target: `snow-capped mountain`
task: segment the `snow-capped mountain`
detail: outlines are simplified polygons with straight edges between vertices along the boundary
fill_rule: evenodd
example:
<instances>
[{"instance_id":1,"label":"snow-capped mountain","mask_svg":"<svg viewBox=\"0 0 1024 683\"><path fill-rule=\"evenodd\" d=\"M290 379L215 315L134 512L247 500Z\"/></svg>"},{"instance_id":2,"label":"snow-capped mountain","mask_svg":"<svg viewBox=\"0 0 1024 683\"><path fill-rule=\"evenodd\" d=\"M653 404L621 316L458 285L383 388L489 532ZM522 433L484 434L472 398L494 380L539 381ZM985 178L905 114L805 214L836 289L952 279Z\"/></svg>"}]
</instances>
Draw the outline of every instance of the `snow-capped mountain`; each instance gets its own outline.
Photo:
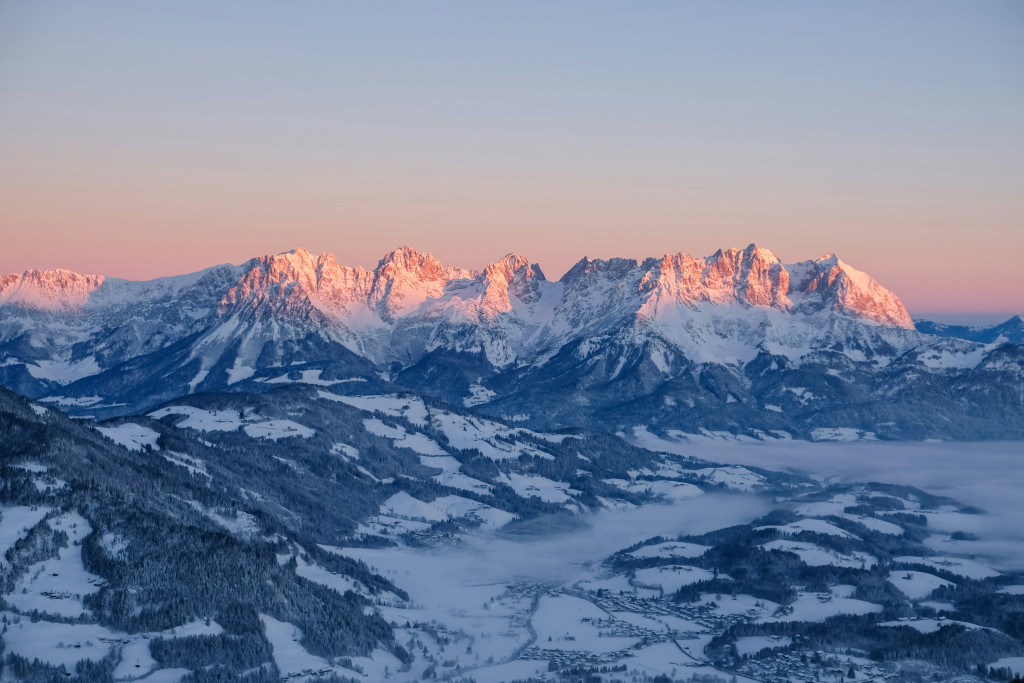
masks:
<instances>
[{"instance_id":1,"label":"snow-capped mountain","mask_svg":"<svg viewBox=\"0 0 1024 683\"><path fill-rule=\"evenodd\" d=\"M346 382L394 383L492 413L558 425L631 417L634 423L689 429L762 430L801 434L815 426L850 427L900 437L906 429L885 430L885 414L910 393L942 413L958 400L948 392L954 384L966 391L1003 392L1003 407L1017 417L989 430L994 437L1021 428L1021 351L920 333L897 296L832 254L786 266L769 251L754 245L697 258L681 253L643 260L582 258L559 281L548 281L539 266L514 253L478 272L445 266L431 255L403 247L385 256L373 270L343 266L331 254L313 255L303 249L141 283L62 271L29 271L0 279L0 381L18 391L102 414L146 407L180 394L298 381L337 385ZM939 429L939 436L959 434L957 426Z\"/></svg>"},{"instance_id":2,"label":"snow-capped mountain","mask_svg":"<svg viewBox=\"0 0 1024 683\"><path fill-rule=\"evenodd\" d=\"M958 338L976 342L988 344L999 343L1024 344L1024 319L1019 315L1015 315L1001 323L986 327L955 325L946 324L925 320L914 321L916 329L921 332L938 336Z\"/></svg>"}]
</instances>

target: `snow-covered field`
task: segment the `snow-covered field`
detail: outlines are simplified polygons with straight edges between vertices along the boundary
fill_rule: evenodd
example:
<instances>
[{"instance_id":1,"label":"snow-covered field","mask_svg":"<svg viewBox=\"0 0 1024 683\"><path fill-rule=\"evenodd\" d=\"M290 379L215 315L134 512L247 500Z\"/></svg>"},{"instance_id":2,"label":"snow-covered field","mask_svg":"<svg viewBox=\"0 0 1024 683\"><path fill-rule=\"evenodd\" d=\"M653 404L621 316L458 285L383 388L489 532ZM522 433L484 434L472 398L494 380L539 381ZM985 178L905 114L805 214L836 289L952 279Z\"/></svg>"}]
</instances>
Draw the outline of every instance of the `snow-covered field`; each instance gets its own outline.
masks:
<instances>
[{"instance_id":1,"label":"snow-covered field","mask_svg":"<svg viewBox=\"0 0 1024 683\"><path fill-rule=\"evenodd\" d=\"M746 655L755 654L760 651L766 649L787 647L792 642L791 638L783 636L748 636L737 638L736 647L738 652L741 656Z\"/></svg>"},{"instance_id":2,"label":"snow-covered field","mask_svg":"<svg viewBox=\"0 0 1024 683\"><path fill-rule=\"evenodd\" d=\"M188 428L206 432L243 430L249 437L276 441L280 439L292 437L309 438L315 434L316 430L287 419L261 420L257 417L242 414L238 411L207 410L190 406L169 406L150 413L149 416L155 419L161 419L168 416L183 416L185 418L174 423L178 428Z\"/></svg>"},{"instance_id":3,"label":"snow-covered field","mask_svg":"<svg viewBox=\"0 0 1024 683\"><path fill-rule=\"evenodd\" d=\"M698 582L711 580L715 575L706 569L681 565L666 565L658 567L638 570L635 577L636 584L661 590L667 595L678 591L680 587Z\"/></svg>"},{"instance_id":4,"label":"snow-covered field","mask_svg":"<svg viewBox=\"0 0 1024 683\"><path fill-rule=\"evenodd\" d=\"M911 600L918 600L928 597L936 589L943 586L953 586L953 583L928 573L916 571L895 571L890 574L888 581L892 584Z\"/></svg>"},{"instance_id":5,"label":"snow-covered field","mask_svg":"<svg viewBox=\"0 0 1024 683\"><path fill-rule=\"evenodd\" d=\"M989 666L997 668L1009 668L1014 675L1017 676L1024 674L1024 657L1006 657L989 664Z\"/></svg>"},{"instance_id":6,"label":"snow-covered field","mask_svg":"<svg viewBox=\"0 0 1024 683\"><path fill-rule=\"evenodd\" d=\"M876 558L864 552L854 551L846 554L824 548L812 543L784 540L777 540L761 545L767 550L777 550L797 554L805 564L812 566L831 566L869 569L877 563Z\"/></svg>"},{"instance_id":7,"label":"snow-covered field","mask_svg":"<svg viewBox=\"0 0 1024 683\"><path fill-rule=\"evenodd\" d=\"M14 506L10 507L0 508L0 559L9 548L14 546L15 542L24 536L50 512L51 508L43 506Z\"/></svg>"},{"instance_id":8,"label":"snow-covered field","mask_svg":"<svg viewBox=\"0 0 1024 683\"><path fill-rule=\"evenodd\" d=\"M840 614L849 614L853 615L866 614L882 611L882 606L853 598L843 597L834 592L828 594L808 593L800 592L796 600L790 605L791 611L787 614L765 618L763 621L770 622L801 621L821 621L829 617Z\"/></svg>"},{"instance_id":9,"label":"snow-covered field","mask_svg":"<svg viewBox=\"0 0 1024 683\"><path fill-rule=\"evenodd\" d=\"M306 438L313 437L315 430L287 419L278 419L244 425L244 432L251 437L277 441L282 438L295 437Z\"/></svg>"},{"instance_id":10,"label":"snow-covered field","mask_svg":"<svg viewBox=\"0 0 1024 683\"><path fill-rule=\"evenodd\" d=\"M999 572L987 566L975 561L963 558L935 556L929 557L899 556L892 559L896 562L901 562L911 564L918 564L940 569L959 576L978 579L998 576Z\"/></svg>"},{"instance_id":11,"label":"snow-covered field","mask_svg":"<svg viewBox=\"0 0 1024 683\"><path fill-rule=\"evenodd\" d=\"M110 427L96 427L103 435L130 450L142 451L148 446L154 449L158 449L157 441L160 435L155 431L144 426L129 422Z\"/></svg>"},{"instance_id":12,"label":"snow-covered field","mask_svg":"<svg viewBox=\"0 0 1024 683\"><path fill-rule=\"evenodd\" d=\"M640 480L606 479L605 482L631 493L647 493L654 496L661 496L670 501L677 501L702 496L704 491L691 483L660 480Z\"/></svg>"},{"instance_id":13,"label":"snow-covered field","mask_svg":"<svg viewBox=\"0 0 1024 683\"><path fill-rule=\"evenodd\" d=\"M794 535L804 532L811 532L821 534L838 536L844 538L856 538L852 534L826 521L812 518L813 519L804 519L784 525L778 526L759 527L759 529L775 529L784 534L789 535Z\"/></svg>"},{"instance_id":14,"label":"snow-covered field","mask_svg":"<svg viewBox=\"0 0 1024 683\"><path fill-rule=\"evenodd\" d=\"M377 418L368 418L363 420L364 427L370 433L381 437L390 439L396 447L408 448L421 455L434 456L443 456L447 453L435 442L426 435L416 432L407 432L402 426L390 426L385 424Z\"/></svg>"},{"instance_id":15,"label":"snow-covered field","mask_svg":"<svg viewBox=\"0 0 1024 683\"><path fill-rule=\"evenodd\" d=\"M699 557L709 550L709 546L682 542L665 542L646 546L630 552L633 557L641 558L652 557L677 557L688 558Z\"/></svg>"},{"instance_id":16,"label":"snow-covered field","mask_svg":"<svg viewBox=\"0 0 1024 683\"><path fill-rule=\"evenodd\" d=\"M4 597L13 608L27 612L37 610L42 613L56 614L65 617L75 617L87 613L82 604L82 596L98 591L102 583L99 577L86 571L82 560L80 542L93 530L87 520L77 513L66 513L47 522L55 530L68 534L68 546L59 550L57 558L43 561L31 566L16 584L13 592Z\"/></svg>"}]
</instances>

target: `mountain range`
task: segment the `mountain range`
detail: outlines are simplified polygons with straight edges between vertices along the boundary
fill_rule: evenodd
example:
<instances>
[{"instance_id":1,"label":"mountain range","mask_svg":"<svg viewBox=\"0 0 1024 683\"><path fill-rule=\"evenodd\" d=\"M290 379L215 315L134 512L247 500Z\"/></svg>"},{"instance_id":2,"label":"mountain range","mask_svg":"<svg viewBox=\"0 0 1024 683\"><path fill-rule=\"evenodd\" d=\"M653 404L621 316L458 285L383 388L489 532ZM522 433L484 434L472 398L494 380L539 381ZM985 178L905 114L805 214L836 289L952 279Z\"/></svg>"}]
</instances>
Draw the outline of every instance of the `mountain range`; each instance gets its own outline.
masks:
<instances>
[{"instance_id":1,"label":"mountain range","mask_svg":"<svg viewBox=\"0 0 1024 683\"><path fill-rule=\"evenodd\" d=\"M291 382L331 387L333 392L407 391L471 408L476 412L537 428L591 428L628 433L641 428L664 432L749 435L761 438L995 439L1024 437L1024 359L1019 318L993 334L912 321L898 296L833 255L785 265L768 250L752 245L697 258L681 253L646 260L582 258L557 281L548 280L538 265L513 253L479 271L446 266L429 254L403 247L386 255L373 270L340 265L334 256L299 249L185 275L138 282L58 270L33 270L0 278L0 384L78 415L101 418L138 413L185 394L231 391L261 392Z\"/></svg>"}]
</instances>

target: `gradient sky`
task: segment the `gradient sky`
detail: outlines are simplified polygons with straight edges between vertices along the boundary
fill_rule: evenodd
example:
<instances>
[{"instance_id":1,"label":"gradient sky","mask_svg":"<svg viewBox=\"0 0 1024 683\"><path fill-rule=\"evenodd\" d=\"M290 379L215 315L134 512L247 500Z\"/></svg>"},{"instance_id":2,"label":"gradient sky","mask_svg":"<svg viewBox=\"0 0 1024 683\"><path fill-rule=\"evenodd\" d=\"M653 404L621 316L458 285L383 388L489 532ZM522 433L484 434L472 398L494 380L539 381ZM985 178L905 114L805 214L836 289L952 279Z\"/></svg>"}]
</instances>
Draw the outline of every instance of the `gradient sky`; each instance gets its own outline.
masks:
<instances>
[{"instance_id":1,"label":"gradient sky","mask_svg":"<svg viewBox=\"0 0 1024 683\"><path fill-rule=\"evenodd\" d=\"M682 250L698 256L756 241L790 263L832 251L901 295L911 312L1019 313L1024 307L1024 10L1022 2L693 3L679 2L180 2L0 1L0 274L50 266L138 279L173 274L299 247L334 253L343 264L371 266L387 251L405 242L458 266L480 267L510 251L520 251L556 279L579 257L649 257Z\"/></svg>"}]
</instances>

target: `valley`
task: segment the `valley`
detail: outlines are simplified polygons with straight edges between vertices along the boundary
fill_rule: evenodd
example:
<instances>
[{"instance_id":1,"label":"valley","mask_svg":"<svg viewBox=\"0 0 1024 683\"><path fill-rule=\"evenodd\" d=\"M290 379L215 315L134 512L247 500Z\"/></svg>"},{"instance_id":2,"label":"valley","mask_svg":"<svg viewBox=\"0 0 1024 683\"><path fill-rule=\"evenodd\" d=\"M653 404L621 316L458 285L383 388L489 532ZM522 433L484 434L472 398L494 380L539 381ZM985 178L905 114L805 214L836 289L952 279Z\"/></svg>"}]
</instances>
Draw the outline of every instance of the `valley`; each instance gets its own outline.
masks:
<instances>
[{"instance_id":1,"label":"valley","mask_svg":"<svg viewBox=\"0 0 1024 683\"><path fill-rule=\"evenodd\" d=\"M406 247L387 255L373 271L342 267L332 257L299 250L151 282L129 282L51 271L6 278L0 298L0 494L3 681L483 681L860 681L1009 680L1024 655L1024 539L1020 530L1022 355L1013 319L987 333L915 324L895 295L832 255L787 266L753 245L697 260L682 253L645 261L584 259L556 283L516 254L479 272L450 267Z\"/></svg>"}]
</instances>

